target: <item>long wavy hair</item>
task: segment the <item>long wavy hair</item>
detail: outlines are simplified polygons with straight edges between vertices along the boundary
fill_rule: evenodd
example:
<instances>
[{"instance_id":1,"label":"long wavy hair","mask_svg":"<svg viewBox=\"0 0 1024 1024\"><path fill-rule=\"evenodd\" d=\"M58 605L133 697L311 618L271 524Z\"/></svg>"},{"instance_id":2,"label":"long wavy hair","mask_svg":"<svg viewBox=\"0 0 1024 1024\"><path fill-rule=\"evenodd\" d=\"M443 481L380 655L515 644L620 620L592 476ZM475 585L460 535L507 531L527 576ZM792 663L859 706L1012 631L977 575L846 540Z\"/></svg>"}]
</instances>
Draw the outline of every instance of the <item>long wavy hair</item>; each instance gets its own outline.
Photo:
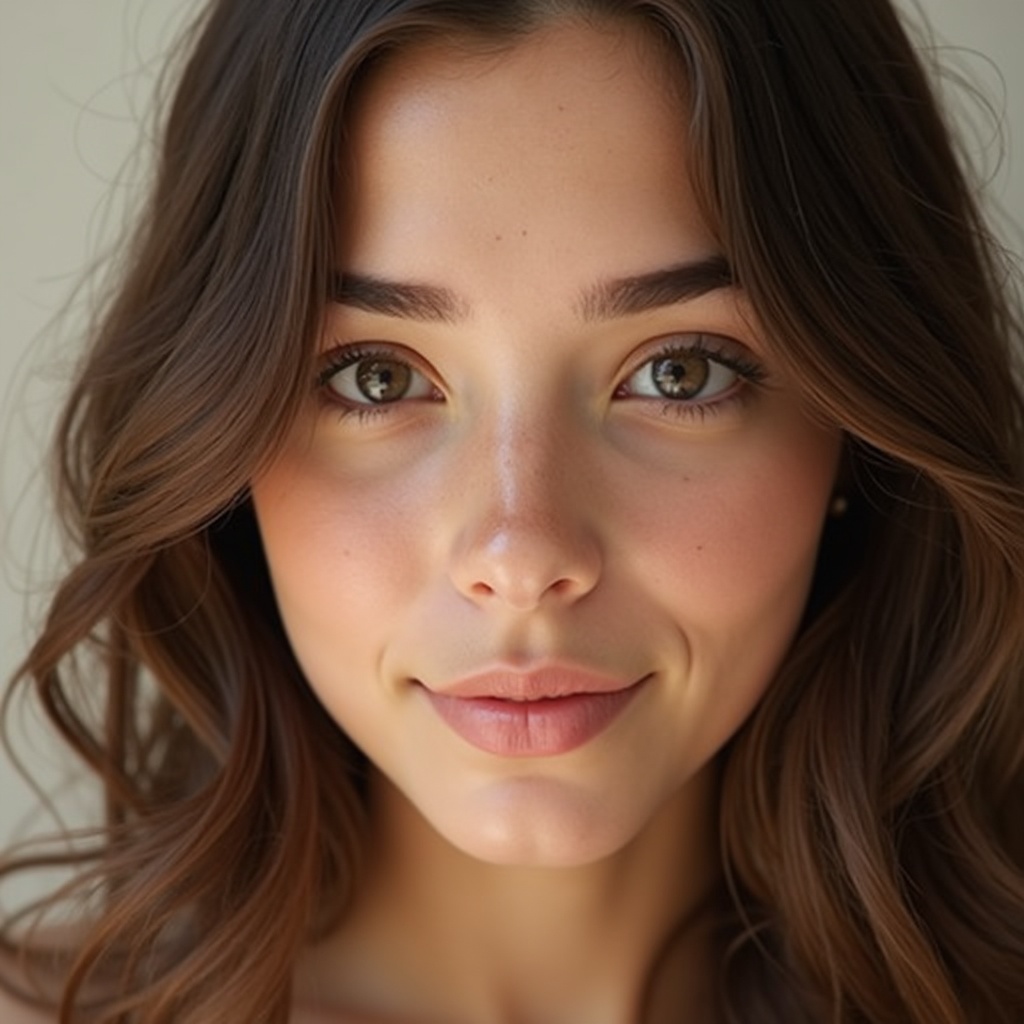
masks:
<instances>
[{"instance_id":1,"label":"long wavy hair","mask_svg":"<svg viewBox=\"0 0 1024 1024\"><path fill-rule=\"evenodd\" d=\"M55 950L18 915L3 921L2 946L56 984L61 1019L146 1024L289 1020L290 976L301 946L339 920L359 876L365 764L305 686L277 616L246 490L310 396L317 328L329 294L346 150L346 110L368 68L401 48L440 34L503 47L556 16L643 23L670 50L687 98L693 177L703 211L780 360L822 419L844 431L848 514L827 526L806 619L767 696L722 755L721 838L730 907L720 985L723 1018L736 1024L1010 1024L1024 1019L1024 424L1015 349L1021 337L1006 260L987 233L926 73L887 0L216 0L191 29L189 54L165 122L155 186L127 256L122 280L96 328L57 433L60 508L78 554L11 689L32 688L56 729L103 785L106 825L69 849L7 857L2 877L57 863L75 868L76 881L42 902L42 910L71 899L80 912L74 952Z\"/></svg>"}]
</instances>

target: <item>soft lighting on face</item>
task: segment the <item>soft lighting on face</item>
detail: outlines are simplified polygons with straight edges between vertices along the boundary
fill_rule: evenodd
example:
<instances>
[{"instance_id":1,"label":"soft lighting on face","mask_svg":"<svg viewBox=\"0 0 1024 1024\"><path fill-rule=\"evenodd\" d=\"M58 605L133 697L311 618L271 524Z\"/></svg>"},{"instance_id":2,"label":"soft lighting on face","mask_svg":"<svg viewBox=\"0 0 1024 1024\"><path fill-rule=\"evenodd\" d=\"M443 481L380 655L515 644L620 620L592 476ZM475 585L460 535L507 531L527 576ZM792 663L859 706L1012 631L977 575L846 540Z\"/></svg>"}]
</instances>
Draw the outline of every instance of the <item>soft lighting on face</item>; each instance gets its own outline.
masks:
<instances>
[{"instance_id":1,"label":"soft lighting on face","mask_svg":"<svg viewBox=\"0 0 1024 1024\"><path fill-rule=\"evenodd\" d=\"M767 688L801 618L837 462L838 436L811 423L769 353L687 184L686 112L664 96L650 62L661 59L642 38L575 24L540 31L497 59L437 45L410 50L371 76L351 118L352 172L338 226L342 267L322 338L322 363L305 417L275 463L253 485L253 495L278 601L291 642L315 693L406 802L453 844L477 857L504 863L578 864L613 853L648 828L664 807L707 783L709 765Z\"/></svg>"}]
</instances>

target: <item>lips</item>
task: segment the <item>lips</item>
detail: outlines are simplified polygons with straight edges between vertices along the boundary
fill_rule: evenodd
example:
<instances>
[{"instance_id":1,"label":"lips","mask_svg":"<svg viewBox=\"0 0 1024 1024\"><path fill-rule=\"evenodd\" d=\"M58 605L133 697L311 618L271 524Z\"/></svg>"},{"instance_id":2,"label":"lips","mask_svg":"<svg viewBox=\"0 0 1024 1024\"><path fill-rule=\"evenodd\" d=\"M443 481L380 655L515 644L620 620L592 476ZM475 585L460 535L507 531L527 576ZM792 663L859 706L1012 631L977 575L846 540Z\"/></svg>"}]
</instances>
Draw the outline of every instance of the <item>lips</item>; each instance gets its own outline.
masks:
<instances>
[{"instance_id":1,"label":"lips","mask_svg":"<svg viewBox=\"0 0 1024 1024\"><path fill-rule=\"evenodd\" d=\"M551 667L529 672L501 670L474 674L437 689L422 688L437 714L461 738L482 751L504 757L532 757L560 755L580 747L606 730L627 708L649 677L635 681L618 679L572 667Z\"/></svg>"}]
</instances>

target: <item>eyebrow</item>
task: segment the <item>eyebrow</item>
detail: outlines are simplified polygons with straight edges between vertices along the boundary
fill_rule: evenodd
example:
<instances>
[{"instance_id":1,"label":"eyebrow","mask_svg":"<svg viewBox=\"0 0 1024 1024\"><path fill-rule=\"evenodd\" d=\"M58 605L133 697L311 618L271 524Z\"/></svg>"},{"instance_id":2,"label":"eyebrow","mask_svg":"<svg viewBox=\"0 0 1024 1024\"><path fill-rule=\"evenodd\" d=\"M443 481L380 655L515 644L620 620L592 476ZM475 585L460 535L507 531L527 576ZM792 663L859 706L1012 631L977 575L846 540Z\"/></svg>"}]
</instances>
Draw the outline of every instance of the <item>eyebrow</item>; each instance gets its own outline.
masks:
<instances>
[{"instance_id":1,"label":"eyebrow","mask_svg":"<svg viewBox=\"0 0 1024 1024\"><path fill-rule=\"evenodd\" d=\"M425 284L398 282L361 274L345 273L334 275L330 297L333 301L369 312L395 317L430 322L456 322L466 317L468 309L450 289Z\"/></svg>"},{"instance_id":2,"label":"eyebrow","mask_svg":"<svg viewBox=\"0 0 1024 1024\"><path fill-rule=\"evenodd\" d=\"M728 260L719 254L704 259L679 264L652 272L601 282L583 294L580 304L581 318L589 322L631 315L691 300L713 291L735 286L735 278Z\"/></svg>"},{"instance_id":3,"label":"eyebrow","mask_svg":"<svg viewBox=\"0 0 1024 1024\"><path fill-rule=\"evenodd\" d=\"M583 292L578 303L578 314L587 322L626 316L691 300L715 290L734 287L735 279L731 266L724 256L714 255L703 259L683 263L651 272L603 281ZM450 289L427 284L393 281L369 275L348 272L338 274L333 278L330 298L335 302L377 314L429 322L454 323L466 318L469 312L468 306Z\"/></svg>"}]
</instances>

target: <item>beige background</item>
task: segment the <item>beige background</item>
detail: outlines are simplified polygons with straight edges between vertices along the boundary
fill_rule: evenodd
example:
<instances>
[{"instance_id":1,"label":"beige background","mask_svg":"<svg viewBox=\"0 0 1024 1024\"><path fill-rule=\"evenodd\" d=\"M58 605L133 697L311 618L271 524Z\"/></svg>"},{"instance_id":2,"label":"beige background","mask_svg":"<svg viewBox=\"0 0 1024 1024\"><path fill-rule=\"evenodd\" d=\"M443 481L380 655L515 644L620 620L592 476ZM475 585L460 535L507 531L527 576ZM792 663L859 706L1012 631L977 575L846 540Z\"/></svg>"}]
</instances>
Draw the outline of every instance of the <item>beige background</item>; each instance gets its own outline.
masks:
<instances>
[{"instance_id":1,"label":"beige background","mask_svg":"<svg viewBox=\"0 0 1024 1024\"><path fill-rule=\"evenodd\" d=\"M0 501L0 677L6 679L26 647L56 561L48 524L42 470L43 451L56 400L75 352L75 340L89 307L89 286L70 296L86 269L116 237L145 173L148 149L144 114L163 51L196 0L0 0ZM968 106L969 138L972 154L993 176L992 191L1001 207L997 222L1012 249L1022 252L1021 233L1011 222L1024 220L1024 64L1018 56L1024 37L1024 0L921 0L920 6L932 22L941 58L982 85L989 99L1005 116L1003 162L992 130ZM0 843L30 827L32 796L5 759L0 759ZM18 744L48 789L65 777L51 747L38 738L28 715L15 719Z\"/></svg>"}]
</instances>

